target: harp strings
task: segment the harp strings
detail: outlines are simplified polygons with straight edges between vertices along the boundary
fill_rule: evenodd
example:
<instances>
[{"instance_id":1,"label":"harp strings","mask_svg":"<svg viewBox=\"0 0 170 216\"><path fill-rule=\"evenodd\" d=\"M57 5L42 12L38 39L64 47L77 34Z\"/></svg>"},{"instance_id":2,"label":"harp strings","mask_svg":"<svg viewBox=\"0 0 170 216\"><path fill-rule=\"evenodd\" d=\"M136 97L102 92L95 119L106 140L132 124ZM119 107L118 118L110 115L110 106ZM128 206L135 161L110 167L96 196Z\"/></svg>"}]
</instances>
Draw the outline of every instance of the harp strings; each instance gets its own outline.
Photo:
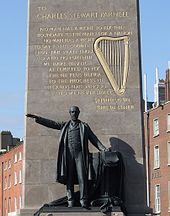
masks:
<instances>
[{"instance_id":1,"label":"harp strings","mask_svg":"<svg viewBox=\"0 0 170 216\"><path fill-rule=\"evenodd\" d=\"M99 47L102 52L109 67L112 72L113 76L116 81L119 88L120 90L123 86L124 78L124 60L123 62L124 56L124 40L117 40L113 41L105 40L101 40L99 43Z\"/></svg>"}]
</instances>

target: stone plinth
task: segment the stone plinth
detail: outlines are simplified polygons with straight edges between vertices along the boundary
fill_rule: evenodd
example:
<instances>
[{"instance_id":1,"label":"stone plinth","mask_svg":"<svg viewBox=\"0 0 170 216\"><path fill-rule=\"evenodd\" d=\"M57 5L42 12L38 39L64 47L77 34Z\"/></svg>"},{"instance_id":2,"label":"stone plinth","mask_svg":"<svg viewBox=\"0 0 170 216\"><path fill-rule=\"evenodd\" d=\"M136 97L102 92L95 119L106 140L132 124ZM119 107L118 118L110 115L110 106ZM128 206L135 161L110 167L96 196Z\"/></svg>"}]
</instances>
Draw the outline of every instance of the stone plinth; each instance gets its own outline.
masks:
<instances>
[{"instance_id":1,"label":"stone plinth","mask_svg":"<svg viewBox=\"0 0 170 216\"><path fill-rule=\"evenodd\" d=\"M83 210L77 209L76 211L72 211L72 212L62 210L60 211L55 211L53 210L44 212L39 215L42 216L125 216L123 212L122 213L120 209L115 210L114 212L110 212L106 214L102 213L99 211L92 210L92 211ZM16 216L21 216L19 215L26 216L33 216L37 209L22 209L18 212L17 212ZM135 213L129 213L128 216L142 216L146 215L147 216L151 216L151 214L142 214L137 212Z\"/></svg>"},{"instance_id":2,"label":"stone plinth","mask_svg":"<svg viewBox=\"0 0 170 216\"><path fill-rule=\"evenodd\" d=\"M58 213L52 212L50 213L43 213L39 215L42 216L108 216L106 215L111 216L123 216L125 215L121 212L110 212L112 213L105 214L98 212L83 212L79 213L81 212L66 213Z\"/></svg>"},{"instance_id":3,"label":"stone plinth","mask_svg":"<svg viewBox=\"0 0 170 216\"><path fill-rule=\"evenodd\" d=\"M115 207L113 211L114 212L109 212L105 214L105 213L100 212L100 209L97 207L93 207L89 209L91 210L87 210L80 207L75 207L71 209L62 207L52 207L50 208L46 207L48 208L43 208L43 211L38 215L43 216L102 216L106 215L111 216L124 216L123 212L120 209L120 207Z\"/></svg>"}]
</instances>

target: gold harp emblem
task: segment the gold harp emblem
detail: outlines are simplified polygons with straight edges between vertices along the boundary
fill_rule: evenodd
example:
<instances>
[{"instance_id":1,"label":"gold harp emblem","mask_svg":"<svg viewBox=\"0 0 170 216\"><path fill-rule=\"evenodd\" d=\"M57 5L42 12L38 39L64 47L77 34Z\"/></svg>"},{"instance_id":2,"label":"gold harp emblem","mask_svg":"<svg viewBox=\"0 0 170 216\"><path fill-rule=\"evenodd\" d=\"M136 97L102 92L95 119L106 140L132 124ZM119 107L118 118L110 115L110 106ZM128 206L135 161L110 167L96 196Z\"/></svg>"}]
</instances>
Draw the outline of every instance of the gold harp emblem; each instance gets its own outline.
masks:
<instances>
[{"instance_id":1,"label":"gold harp emblem","mask_svg":"<svg viewBox=\"0 0 170 216\"><path fill-rule=\"evenodd\" d=\"M122 95L125 93L128 74L129 64L129 38L128 36L114 37L115 38L104 36L106 37L100 37L95 40L94 46L94 50L100 63L101 64L106 75L112 87L117 95Z\"/></svg>"}]
</instances>

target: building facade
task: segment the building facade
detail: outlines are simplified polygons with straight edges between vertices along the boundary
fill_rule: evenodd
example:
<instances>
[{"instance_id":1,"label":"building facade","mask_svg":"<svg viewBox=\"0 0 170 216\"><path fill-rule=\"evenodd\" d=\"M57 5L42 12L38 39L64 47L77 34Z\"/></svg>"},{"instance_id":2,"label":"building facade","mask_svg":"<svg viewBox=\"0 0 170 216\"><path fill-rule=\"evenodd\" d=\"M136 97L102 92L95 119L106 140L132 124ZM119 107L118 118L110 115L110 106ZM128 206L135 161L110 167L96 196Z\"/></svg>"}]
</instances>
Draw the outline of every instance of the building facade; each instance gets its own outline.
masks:
<instances>
[{"instance_id":1,"label":"building facade","mask_svg":"<svg viewBox=\"0 0 170 216\"><path fill-rule=\"evenodd\" d=\"M5 153L1 154L0 157L0 180L1 178L0 191L1 195L0 196L0 216L11 216L16 214L17 210L21 208L22 204L22 170L23 148L23 144L21 141L20 143Z\"/></svg>"},{"instance_id":2,"label":"building facade","mask_svg":"<svg viewBox=\"0 0 170 216\"><path fill-rule=\"evenodd\" d=\"M148 203L151 208L153 208L153 212L157 215L170 216L170 101L169 101L159 106L151 109L149 111L144 113L144 119L145 139L147 171L148 193Z\"/></svg>"}]
</instances>

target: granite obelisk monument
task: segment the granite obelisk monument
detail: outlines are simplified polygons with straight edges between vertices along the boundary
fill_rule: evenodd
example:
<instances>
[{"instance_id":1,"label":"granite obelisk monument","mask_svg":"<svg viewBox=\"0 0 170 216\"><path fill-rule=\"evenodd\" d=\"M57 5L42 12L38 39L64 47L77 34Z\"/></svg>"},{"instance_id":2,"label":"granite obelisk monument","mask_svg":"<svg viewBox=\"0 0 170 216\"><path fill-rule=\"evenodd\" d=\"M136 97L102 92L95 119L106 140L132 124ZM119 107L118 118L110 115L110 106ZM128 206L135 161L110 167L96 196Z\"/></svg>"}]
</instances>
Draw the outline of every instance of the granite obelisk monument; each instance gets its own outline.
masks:
<instances>
[{"instance_id":1,"label":"granite obelisk monument","mask_svg":"<svg viewBox=\"0 0 170 216\"><path fill-rule=\"evenodd\" d=\"M125 204L129 215L144 215L146 206L145 167L144 159L143 136L141 84L140 49L139 14L139 0L65 0L29 0L28 20L27 61L26 111L26 113L33 113L51 119L59 121L67 121L69 118L68 110L70 106L77 105L81 111L80 120L87 122L104 145L122 153L125 167L125 194ZM48 129L40 125L35 124L32 120L27 118L25 122L26 129L25 133L24 164L23 209L37 209L44 204L61 197L65 195L65 189L63 185L56 183L56 164L59 134L56 130ZM91 151L95 151L92 146Z\"/></svg>"}]
</instances>

